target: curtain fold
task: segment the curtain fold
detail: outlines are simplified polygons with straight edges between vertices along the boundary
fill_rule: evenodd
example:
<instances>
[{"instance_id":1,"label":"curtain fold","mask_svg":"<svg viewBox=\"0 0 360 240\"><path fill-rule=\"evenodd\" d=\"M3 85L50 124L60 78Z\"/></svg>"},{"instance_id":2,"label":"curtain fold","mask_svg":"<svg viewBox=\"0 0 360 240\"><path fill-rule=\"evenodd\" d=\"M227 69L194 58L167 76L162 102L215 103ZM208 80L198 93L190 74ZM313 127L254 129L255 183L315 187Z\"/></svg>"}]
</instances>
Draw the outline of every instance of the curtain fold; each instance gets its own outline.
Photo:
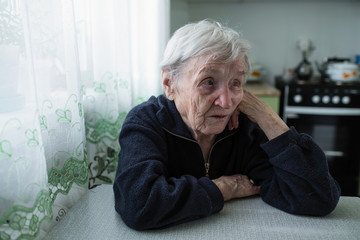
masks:
<instances>
[{"instance_id":1,"label":"curtain fold","mask_svg":"<svg viewBox=\"0 0 360 240\"><path fill-rule=\"evenodd\" d=\"M120 150L118 136L123 122L129 110L152 95L157 95L161 93L160 71L158 65L169 34L169 0L101 0L0 0L0 180L0 239L43 238L51 229L88 190L100 184L112 184L117 166L117 157Z\"/></svg>"}]
</instances>

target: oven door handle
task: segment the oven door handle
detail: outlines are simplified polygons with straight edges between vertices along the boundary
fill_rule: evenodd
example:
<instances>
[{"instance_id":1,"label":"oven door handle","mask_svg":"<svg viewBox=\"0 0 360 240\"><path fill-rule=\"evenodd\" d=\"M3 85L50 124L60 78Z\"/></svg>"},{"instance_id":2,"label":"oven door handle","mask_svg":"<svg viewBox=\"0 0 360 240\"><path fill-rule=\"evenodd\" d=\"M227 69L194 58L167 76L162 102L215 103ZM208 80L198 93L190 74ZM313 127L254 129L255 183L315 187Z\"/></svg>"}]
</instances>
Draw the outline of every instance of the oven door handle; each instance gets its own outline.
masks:
<instances>
[{"instance_id":1,"label":"oven door handle","mask_svg":"<svg viewBox=\"0 0 360 240\"><path fill-rule=\"evenodd\" d=\"M299 119L300 118L299 114L291 113L286 113L286 118L289 119Z\"/></svg>"},{"instance_id":2,"label":"oven door handle","mask_svg":"<svg viewBox=\"0 0 360 240\"><path fill-rule=\"evenodd\" d=\"M345 153L344 155L344 152L340 151L334 151L324 150L325 155L328 157L344 157Z\"/></svg>"},{"instance_id":3,"label":"oven door handle","mask_svg":"<svg viewBox=\"0 0 360 240\"><path fill-rule=\"evenodd\" d=\"M326 107L312 107L292 106L286 106L285 111L287 118L298 118L299 113L300 114L309 115L319 115L338 116L360 116L360 109L358 108L346 108Z\"/></svg>"}]
</instances>

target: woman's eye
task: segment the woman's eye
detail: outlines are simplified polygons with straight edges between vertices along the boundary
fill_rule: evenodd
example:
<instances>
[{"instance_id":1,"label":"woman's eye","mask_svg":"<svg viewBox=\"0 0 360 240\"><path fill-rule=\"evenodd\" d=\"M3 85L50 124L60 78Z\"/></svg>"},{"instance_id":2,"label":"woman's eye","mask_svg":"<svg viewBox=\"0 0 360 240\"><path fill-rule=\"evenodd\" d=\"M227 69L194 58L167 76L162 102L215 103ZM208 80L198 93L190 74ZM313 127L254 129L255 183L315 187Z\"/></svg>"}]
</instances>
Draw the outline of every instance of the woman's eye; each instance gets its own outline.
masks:
<instances>
[{"instance_id":1,"label":"woman's eye","mask_svg":"<svg viewBox=\"0 0 360 240\"><path fill-rule=\"evenodd\" d=\"M212 79L208 79L204 81L203 84L209 86L213 86L214 85L214 81Z\"/></svg>"},{"instance_id":2,"label":"woman's eye","mask_svg":"<svg viewBox=\"0 0 360 240\"><path fill-rule=\"evenodd\" d=\"M242 86L242 82L238 80L235 80L232 82L232 86L235 87L241 87Z\"/></svg>"}]
</instances>

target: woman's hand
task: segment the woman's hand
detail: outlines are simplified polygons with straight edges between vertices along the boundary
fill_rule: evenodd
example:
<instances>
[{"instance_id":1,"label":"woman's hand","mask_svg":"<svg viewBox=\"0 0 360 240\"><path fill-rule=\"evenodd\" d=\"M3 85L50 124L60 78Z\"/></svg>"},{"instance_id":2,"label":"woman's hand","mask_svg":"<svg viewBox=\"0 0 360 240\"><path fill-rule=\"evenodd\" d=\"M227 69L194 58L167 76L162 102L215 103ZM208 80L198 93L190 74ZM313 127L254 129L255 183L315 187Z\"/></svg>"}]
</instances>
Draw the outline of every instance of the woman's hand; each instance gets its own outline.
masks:
<instances>
[{"instance_id":1,"label":"woman's hand","mask_svg":"<svg viewBox=\"0 0 360 240\"><path fill-rule=\"evenodd\" d=\"M244 90L243 98L235 111L232 116L229 122L228 126L230 130L237 128L239 126L238 119L238 115L242 112L247 115L250 120L258 124L264 132L268 138L270 140L284 133L290 129L285 123L279 116L278 114L274 112L270 106L261 100L252 93L246 90Z\"/></svg>"},{"instance_id":2,"label":"woman's hand","mask_svg":"<svg viewBox=\"0 0 360 240\"><path fill-rule=\"evenodd\" d=\"M223 196L225 202L226 201L236 198L240 198L258 194L260 193L260 186L256 186L249 180L247 176L239 174L231 176L223 176L219 178L213 180L213 181L217 186L220 190Z\"/></svg>"}]
</instances>

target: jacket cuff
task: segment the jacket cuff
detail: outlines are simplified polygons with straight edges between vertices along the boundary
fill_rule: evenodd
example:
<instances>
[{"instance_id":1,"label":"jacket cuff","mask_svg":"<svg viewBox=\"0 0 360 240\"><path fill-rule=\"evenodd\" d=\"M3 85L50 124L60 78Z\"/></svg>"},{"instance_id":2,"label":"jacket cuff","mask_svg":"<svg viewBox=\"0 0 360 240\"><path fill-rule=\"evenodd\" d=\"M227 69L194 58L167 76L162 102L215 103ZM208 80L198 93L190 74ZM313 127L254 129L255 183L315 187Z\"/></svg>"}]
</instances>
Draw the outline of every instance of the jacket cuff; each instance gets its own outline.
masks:
<instances>
[{"instance_id":1,"label":"jacket cuff","mask_svg":"<svg viewBox=\"0 0 360 240\"><path fill-rule=\"evenodd\" d=\"M262 149L266 152L269 158L275 157L277 155L285 149L290 146L298 144L300 140L300 135L294 127L292 126L288 131L277 137L263 144L261 144Z\"/></svg>"},{"instance_id":2,"label":"jacket cuff","mask_svg":"<svg viewBox=\"0 0 360 240\"><path fill-rule=\"evenodd\" d=\"M199 181L200 185L205 189L208 194L209 199L212 204L211 214L213 214L219 212L223 209L224 205L224 199L221 192L214 182L212 182L212 180L206 177L203 177L199 179Z\"/></svg>"}]
</instances>

